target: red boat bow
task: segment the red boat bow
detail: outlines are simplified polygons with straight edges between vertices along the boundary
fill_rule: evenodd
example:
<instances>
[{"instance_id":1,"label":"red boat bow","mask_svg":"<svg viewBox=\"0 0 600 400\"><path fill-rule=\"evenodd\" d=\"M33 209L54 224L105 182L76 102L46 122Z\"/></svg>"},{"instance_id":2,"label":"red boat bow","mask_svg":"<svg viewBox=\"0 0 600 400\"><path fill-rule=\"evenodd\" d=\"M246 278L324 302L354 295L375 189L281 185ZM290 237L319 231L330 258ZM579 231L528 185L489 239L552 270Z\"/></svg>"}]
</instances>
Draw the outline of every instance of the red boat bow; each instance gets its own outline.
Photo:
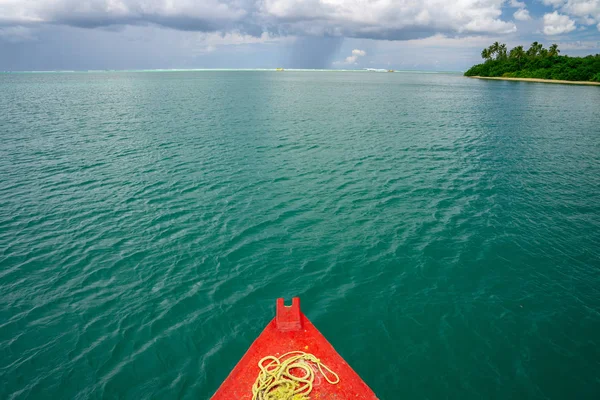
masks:
<instances>
[{"instance_id":1,"label":"red boat bow","mask_svg":"<svg viewBox=\"0 0 600 400\"><path fill-rule=\"evenodd\" d=\"M289 352L299 351L312 354L339 377L339 381L336 385L329 383L320 372L315 371L315 378L309 398L322 400L331 399L341 400L350 399L362 399L377 400L375 394L350 366L344 360L333 347L300 310L300 298L293 298L291 306L284 306L284 301L281 297L277 302L277 308L276 317L269 323L261 334L254 342L214 395L212 400L251 400L253 396L252 388L260 372L258 364L260 360L267 356L280 357Z\"/></svg>"}]
</instances>

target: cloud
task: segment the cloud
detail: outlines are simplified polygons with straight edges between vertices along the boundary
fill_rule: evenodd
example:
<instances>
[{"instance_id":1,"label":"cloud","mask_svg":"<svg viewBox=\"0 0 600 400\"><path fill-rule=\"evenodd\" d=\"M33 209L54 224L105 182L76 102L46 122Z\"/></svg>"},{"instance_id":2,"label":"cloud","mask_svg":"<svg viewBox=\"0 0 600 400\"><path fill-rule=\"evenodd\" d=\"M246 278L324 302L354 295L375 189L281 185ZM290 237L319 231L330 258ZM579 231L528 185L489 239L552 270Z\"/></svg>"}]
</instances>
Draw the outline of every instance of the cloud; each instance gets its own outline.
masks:
<instances>
[{"instance_id":1,"label":"cloud","mask_svg":"<svg viewBox=\"0 0 600 400\"><path fill-rule=\"evenodd\" d=\"M283 38L271 35L265 31L261 36L253 36L234 31L226 33L212 32L207 32L193 33L193 36L187 39L187 46L192 54L204 54L213 52L224 46L235 46L251 44L269 44L292 41L296 38L292 37Z\"/></svg>"},{"instance_id":2,"label":"cloud","mask_svg":"<svg viewBox=\"0 0 600 400\"><path fill-rule=\"evenodd\" d=\"M525 2L517 0L510 0L509 5L509 6L514 8L518 8L518 10L517 11L513 13L513 17L517 20L522 21L526 21L531 20L531 17L528 10L527 11Z\"/></svg>"},{"instance_id":3,"label":"cloud","mask_svg":"<svg viewBox=\"0 0 600 400\"><path fill-rule=\"evenodd\" d=\"M151 23L183 30L213 31L219 28L231 26L247 17L248 10L243 1L205 0L200 1L186 0L39 0L33 1L11 0L0 0L0 23L6 24L17 23L47 23L89 28L114 25L131 25Z\"/></svg>"},{"instance_id":4,"label":"cloud","mask_svg":"<svg viewBox=\"0 0 600 400\"><path fill-rule=\"evenodd\" d=\"M477 48L489 45L490 38L486 36L453 37L448 37L441 34L437 34L427 38L410 40L403 42L404 45L410 46L416 48Z\"/></svg>"},{"instance_id":5,"label":"cloud","mask_svg":"<svg viewBox=\"0 0 600 400\"><path fill-rule=\"evenodd\" d=\"M219 33L215 32L208 33L199 33L197 39L205 44L216 46L233 45L248 44L267 43L278 42L283 40L282 38L273 36L266 32L265 32L260 36L254 36L240 33L240 32Z\"/></svg>"},{"instance_id":6,"label":"cloud","mask_svg":"<svg viewBox=\"0 0 600 400\"><path fill-rule=\"evenodd\" d=\"M292 32L305 31L307 24L323 34L379 39L409 39L428 36L435 33L471 33L475 32L502 33L514 32L516 28L512 22L507 22L500 19L502 12L501 8L505 0L464 0L457 2L450 2L435 0L425 0L418 2L410 0L374 0L367 2L359 0L265 0L261 9L262 14L279 20L284 27Z\"/></svg>"},{"instance_id":7,"label":"cloud","mask_svg":"<svg viewBox=\"0 0 600 400\"><path fill-rule=\"evenodd\" d=\"M555 8L565 3L566 0L542 0L542 2L544 5L551 6L555 7Z\"/></svg>"},{"instance_id":8,"label":"cloud","mask_svg":"<svg viewBox=\"0 0 600 400\"><path fill-rule=\"evenodd\" d=\"M437 33L452 34L492 33L497 34L514 32L516 28L512 22L502 20L502 7L506 0L464 0L453 2L434 0L424 0L417 2L412 0L309 0L80 0L0 0L0 25L20 25L51 24L91 28L115 25L136 25L155 24L179 30L207 32L230 32L235 31L259 37L265 32L279 36L322 36L404 40L430 36ZM521 1L511 0L515 4L521 7Z\"/></svg>"},{"instance_id":9,"label":"cloud","mask_svg":"<svg viewBox=\"0 0 600 400\"><path fill-rule=\"evenodd\" d=\"M544 34L549 35L555 35L567 33L572 31L576 29L575 22L566 15L562 15L555 11L552 13L544 14L543 19L544 26L543 30Z\"/></svg>"},{"instance_id":10,"label":"cloud","mask_svg":"<svg viewBox=\"0 0 600 400\"><path fill-rule=\"evenodd\" d=\"M518 9L513 15L513 17L517 20L522 21L526 21L531 19L529 12L525 9Z\"/></svg>"},{"instance_id":11,"label":"cloud","mask_svg":"<svg viewBox=\"0 0 600 400\"><path fill-rule=\"evenodd\" d=\"M542 0L543 4L550 6L559 11L563 14L576 19L581 23L588 25L592 25L600 22L600 0Z\"/></svg>"},{"instance_id":12,"label":"cloud","mask_svg":"<svg viewBox=\"0 0 600 400\"><path fill-rule=\"evenodd\" d=\"M593 50L600 49L600 41L578 41L564 42L557 42L561 50Z\"/></svg>"},{"instance_id":13,"label":"cloud","mask_svg":"<svg viewBox=\"0 0 600 400\"><path fill-rule=\"evenodd\" d=\"M358 49L353 49L351 53L352 55L345 58L345 60L341 62L336 62L333 64L344 64L353 65L357 64L357 60L361 57L363 57L367 55L366 51Z\"/></svg>"},{"instance_id":14,"label":"cloud","mask_svg":"<svg viewBox=\"0 0 600 400\"><path fill-rule=\"evenodd\" d=\"M582 17L589 16L600 18L600 0L570 0L562 7L562 11L569 14L569 15Z\"/></svg>"}]
</instances>

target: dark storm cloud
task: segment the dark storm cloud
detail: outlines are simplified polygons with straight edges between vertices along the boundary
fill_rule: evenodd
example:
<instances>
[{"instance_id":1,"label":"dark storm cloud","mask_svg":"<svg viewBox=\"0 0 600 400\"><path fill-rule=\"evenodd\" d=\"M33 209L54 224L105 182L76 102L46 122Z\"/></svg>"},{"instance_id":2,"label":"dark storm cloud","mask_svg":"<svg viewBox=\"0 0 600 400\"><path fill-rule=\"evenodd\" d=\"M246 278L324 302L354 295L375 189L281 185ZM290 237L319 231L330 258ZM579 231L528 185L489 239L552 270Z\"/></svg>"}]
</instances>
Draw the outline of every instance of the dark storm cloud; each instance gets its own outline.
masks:
<instances>
[{"instance_id":1,"label":"dark storm cloud","mask_svg":"<svg viewBox=\"0 0 600 400\"><path fill-rule=\"evenodd\" d=\"M42 23L91 28L114 25L133 25L154 24L180 30L208 32L215 31L237 31L259 36L265 31L275 35L322 36L402 40L427 36L437 32L467 33L472 32L511 32L515 30L514 23L501 20L503 0L465 0L457 2L445 2L438 0L395 0L374 0L367 2L363 0L106 0L40 0L29 2L18 0L0 0L0 24L29 26Z\"/></svg>"}]
</instances>

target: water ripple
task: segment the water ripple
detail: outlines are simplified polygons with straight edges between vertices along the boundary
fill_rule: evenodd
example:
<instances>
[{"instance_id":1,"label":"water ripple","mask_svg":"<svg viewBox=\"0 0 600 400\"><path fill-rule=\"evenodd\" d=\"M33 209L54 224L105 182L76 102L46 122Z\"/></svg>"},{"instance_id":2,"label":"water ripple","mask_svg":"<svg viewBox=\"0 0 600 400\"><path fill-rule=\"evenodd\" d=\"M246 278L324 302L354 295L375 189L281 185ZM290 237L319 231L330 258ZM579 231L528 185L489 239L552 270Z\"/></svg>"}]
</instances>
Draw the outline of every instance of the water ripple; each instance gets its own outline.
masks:
<instances>
[{"instance_id":1,"label":"water ripple","mask_svg":"<svg viewBox=\"0 0 600 400\"><path fill-rule=\"evenodd\" d=\"M274 298L301 295L305 312L381 398L465 398L593 398L600 391L597 334L600 329L600 209L597 201L600 182L599 91L595 88L475 81L452 75L270 73L207 73L0 75L0 136L0 378L0 398L208 398L272 316Z\"/></svg>"}]
</instances>

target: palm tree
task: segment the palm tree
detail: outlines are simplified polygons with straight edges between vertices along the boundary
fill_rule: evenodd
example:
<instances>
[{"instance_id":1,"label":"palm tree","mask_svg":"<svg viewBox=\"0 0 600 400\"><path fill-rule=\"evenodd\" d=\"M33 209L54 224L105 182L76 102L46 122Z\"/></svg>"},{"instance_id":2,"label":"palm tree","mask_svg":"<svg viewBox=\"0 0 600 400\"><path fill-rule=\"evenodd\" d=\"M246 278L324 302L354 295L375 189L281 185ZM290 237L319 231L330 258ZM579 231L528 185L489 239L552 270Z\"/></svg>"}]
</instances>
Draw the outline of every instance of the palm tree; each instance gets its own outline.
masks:
<instances>
[{"instance_id":1,"label":"palm tree","mask_svg":"<svg viewBox=\"0 0 600 400\"><path fill-rule=\"evenodd\" d=\"M540 52L541 48L543 48L543 45L540 44L536 41L532 43L530 47L526 52L527 56L534 57L536 57Z\"/></svg>"},{"instance_id":2,"label":"palm tree","mask_svg":"<svg viewBox=\"0 0 600 400\"><path fill-rule=\"evenodd\" d=\"M498 47L498 58L502 59L506 59L507 57L507 49L506 44L503 44Z\"/></svg>"},{"instance_id":3,"label":"palm tree","mask_svg":"<svg viewBox=\"0 0 600 400\"><path fill-rule=\"evenodd\" d=\"M525 53L523 49L523 46L518 46L510 50L509 57L511 58L518 59L523 57Z\"/></svg>"},{"instance_id":4,"label":"palm tree","mask_svg":"<svg viewBox=\"0 0 600 400\"><path fill-rule=\"evenodd\" d=\"M557 44L552 44L549 48L548 56L557 56L560 52L560 51Z\"/></svg>"},{"instance_id":5,"label":"palm tree","mask_svg":"<svg viewBox=\"0 0 600 400\"><path fill-rule=\"evenodd\" d=\"M492 44L493 45L489 47L491 48L493 54L496 54L496 58L498 58L499 53L500 49L500 45L498 41L497 41Z\"/></svg>"},{"instance_id":6,"label":"palm tree","mask_svg":"<svg viewBox=\"0 0 600 400\"><path fill-rule=\"evenodd\" d=\"M521 68L521 63L526 54L523 48L523 46L517 46L510 51L510 58L515 59L518 61L519 68Z\"/></svg>"},{"instance_id":7,"label":"palm tree","mask_svg":"<svg viewBox=\"0 0 600 400\"><path fill-rule=\"evenodd\" d=\"M487 61L488 60L491 58L490 52L488 48L484 48L481 53L481 57Z\"/></svg>"}]
</instances>

